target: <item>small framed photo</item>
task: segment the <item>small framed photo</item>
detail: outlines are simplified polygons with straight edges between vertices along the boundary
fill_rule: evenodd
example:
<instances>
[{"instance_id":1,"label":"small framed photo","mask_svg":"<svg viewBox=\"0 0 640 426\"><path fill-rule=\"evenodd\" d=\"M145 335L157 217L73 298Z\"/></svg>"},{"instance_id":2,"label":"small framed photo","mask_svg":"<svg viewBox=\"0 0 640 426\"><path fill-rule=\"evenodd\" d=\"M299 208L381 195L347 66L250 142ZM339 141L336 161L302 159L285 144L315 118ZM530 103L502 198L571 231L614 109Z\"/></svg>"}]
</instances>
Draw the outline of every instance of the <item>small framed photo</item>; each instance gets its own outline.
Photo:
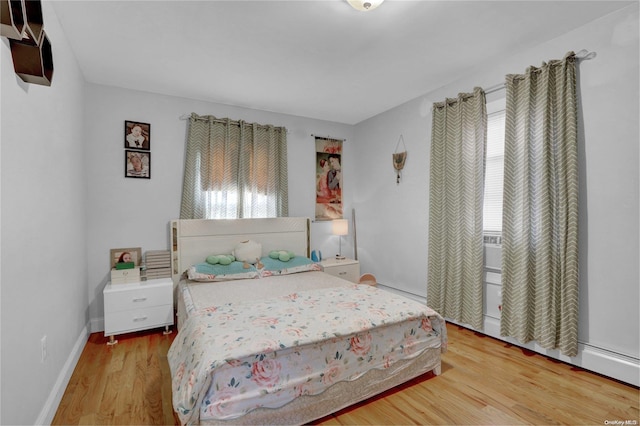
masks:
<instances>
[{"instance_id":1,"label":"small framed photo","mask_svg":"<svg viewBox=\"0 0 640 426\"><path fill-rule=\"evenodd\" d=\"M115 268L116 264L119 263L133 262L136 267L140 266L142 260L141 249L140 247L136 247L132 248L116 248L110 250L110 261L111 269Z\"/></svg>"},{"instance_id":2,"label":"small framed photo","mask_svg":"<svg viewBox=\"0 0 640 426\"><path fill-rule=\"evenodd\" d=\"M125 121L124 136L124 148L143 150L150 151L150 124L130 121Z\"/></svg>"},{"instance_id":3,"label":"small framed photo","mask_svg":"<svg viewBox=\"0 0 640 426\"><path fill-rule=\"evenodd\" d=\"M151 171L151 153L149 152L125 150L125 177L134 178L143 178L150 179Z\"/></svg>"}]
</instances>

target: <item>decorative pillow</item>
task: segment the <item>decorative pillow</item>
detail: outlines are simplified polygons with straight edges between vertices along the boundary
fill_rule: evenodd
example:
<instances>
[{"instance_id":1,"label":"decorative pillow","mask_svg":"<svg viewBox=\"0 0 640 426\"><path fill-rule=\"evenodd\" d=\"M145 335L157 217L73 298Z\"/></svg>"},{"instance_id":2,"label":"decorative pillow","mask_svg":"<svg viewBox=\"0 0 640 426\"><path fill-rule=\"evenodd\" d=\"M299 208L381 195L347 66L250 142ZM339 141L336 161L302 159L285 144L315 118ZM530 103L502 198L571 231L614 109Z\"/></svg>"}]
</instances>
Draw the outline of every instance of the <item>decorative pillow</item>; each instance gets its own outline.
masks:
<instances>
[{"instance_id":1,"label":"decorative pillow","mask_svg":"<svg viewBox=\"0 0 640 426\"><path fill-rule=\"evenodd\" d=\"M232 254L235 256L236 260L253 264L257 263L262 255L262 245L252 240L248 240L240 243L236 246Z\"/></svg>"},{"instance_id":2,"label":"decorative pillow","mask_svg":"<svg viewBox=\"0 0 640 426\"><path fill-rule=\"evenodd\" d=\"M269 257L273 259L279 259L280 261L287 262L293 258L295 257L295 255L292 251L282 250L274 250L269 253Z\"/></svg>"},{"instance_id":3,"label":"decorative pillow","mask_svg":"<svg viewBox=\"0 0 640 426\"><path fill-rule=\"evenodd\" d=\"M188 278L193 281L206 282L214 282L244 279L249 279L258 278L259 274L256 268L252 265L248 265L243 262L234 261L227 265L205 263L201 263L191 266L187 271Z\"/></svg>"},{"instance_id":4,"label":"decorative pillow","mask_svg":"<svg viewBox=\"0 0 640 426\"><path fill-rule=\"evenodd\" d=\"M234 261L236 260L234 256L232 255L228 255L224 254L226 255L211 255L206 258L206 263L213 265L217 264L224 265L229 265Z\"/></svg>"},{"instance_id":5,"label":"decorative pillow","mask_svg":"<svg viewBox=\"0 0 640 426\"><path fill-rule=\"evenodd\" d=\"M283 275L311 271L321 271L323 267L319 264L314 262L308 258L301 256L296 256L288 261L286 262L266 256L260 259L263 266L260 273L262 277L277 275Z\"/></svg>"}]
</instances>

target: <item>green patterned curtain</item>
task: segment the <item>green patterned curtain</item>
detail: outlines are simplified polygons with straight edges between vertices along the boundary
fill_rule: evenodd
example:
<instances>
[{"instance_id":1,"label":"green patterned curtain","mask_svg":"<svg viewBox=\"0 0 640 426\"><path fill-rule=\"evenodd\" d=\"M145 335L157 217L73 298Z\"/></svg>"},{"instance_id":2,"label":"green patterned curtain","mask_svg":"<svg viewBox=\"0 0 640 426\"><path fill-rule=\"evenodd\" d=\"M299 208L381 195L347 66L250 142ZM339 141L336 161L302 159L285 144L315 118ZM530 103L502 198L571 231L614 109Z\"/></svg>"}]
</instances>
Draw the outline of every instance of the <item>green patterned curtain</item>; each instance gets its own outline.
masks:
<instances>
[{"instance_id":1,"label":"green patterned curtain","mask_svg":"<svg viewBox=\"0 0 640 426\"><path fill-rule=\"evenodd\" d=\"M287 135L286 128L248 123L192 114L189 121L180 219L198 219L288 216Z\"/></svg>"},{"instance_id":2,"label":"green patterned curtain","mask_svg":"<svg viewBox=\"0 0 640 426\"><path fill-rule=\"evenodd\" d=\"M430 306L447 318L470 325L479 330L483 330L483 201L487 121L485 94L481 88L475 88L473 93L461 94L455 99L433 104L431 145L428 270L427 301Z\"/></svg>"},{"instance_id":3,"label":"green patterned curtain","mask_svg":"<svg viewBox=\"0 0 640 426\"><path fill-rule=\"evenodd\" d=\"M539 68L529 67L524 75L506 75L506 111L502 265L503 303L500 334L513 337L522 342L536 340L541 346L551 349L559 348L566 356L576 356L578 347L578 179L576 85L576 56L570 51L563 60L552 60Z\"/></svg>"}]
</instances>

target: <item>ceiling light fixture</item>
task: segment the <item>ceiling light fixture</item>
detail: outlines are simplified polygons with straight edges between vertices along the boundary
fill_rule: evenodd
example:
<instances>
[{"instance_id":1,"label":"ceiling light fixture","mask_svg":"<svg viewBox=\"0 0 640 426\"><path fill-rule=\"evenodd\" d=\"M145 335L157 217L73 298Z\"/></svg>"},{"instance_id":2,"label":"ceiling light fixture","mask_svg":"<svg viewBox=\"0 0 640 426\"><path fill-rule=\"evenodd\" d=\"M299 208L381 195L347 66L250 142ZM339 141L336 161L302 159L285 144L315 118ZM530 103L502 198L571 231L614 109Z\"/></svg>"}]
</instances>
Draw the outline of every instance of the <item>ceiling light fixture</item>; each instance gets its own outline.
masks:
<instances>
[{"instance_id":1,"label":"ceiling light fixture","mask_svg":"<svg viewBox=\"0 0 640 426\"><path fill-rule=\"evenodd\" d=\"M350 5L355 9L359 11L369 11L374 9L378 7L385 0L347 0Z\"/></svg>"}]
</instances>

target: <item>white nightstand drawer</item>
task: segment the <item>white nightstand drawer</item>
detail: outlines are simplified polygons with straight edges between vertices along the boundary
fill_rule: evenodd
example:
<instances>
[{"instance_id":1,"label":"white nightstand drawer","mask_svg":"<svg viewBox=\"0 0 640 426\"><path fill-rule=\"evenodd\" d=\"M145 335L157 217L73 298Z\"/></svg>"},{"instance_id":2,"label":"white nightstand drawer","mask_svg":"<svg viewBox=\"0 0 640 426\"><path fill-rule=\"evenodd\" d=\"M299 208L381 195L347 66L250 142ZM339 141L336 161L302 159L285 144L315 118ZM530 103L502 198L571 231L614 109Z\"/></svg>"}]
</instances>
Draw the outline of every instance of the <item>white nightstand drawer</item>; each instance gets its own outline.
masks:
<instances>
[{"instance_id":1,"label":"white nightstand drawer","mask_svg":"<svg viewBox=\"0 0 640 426\"><path fill-rule=\"evenodd\" d=\"M127 291L115 291L105 292L104 297L104 305L105 313L108 313L163 305L172 303L172 287L168 286L161 287L153 286L147 287L141 285Z\"/></svg>"},{"instance_id":2,"label":"white nightstand drawer","mask_svg":"<svg viewBox=\"0 0 640 426\"><path fill-rule=\"evenodd\" d=\"M352 282L358 282L358 276L357 269L352 265L346 265L342 266L335 266L331 268L328 272L331 274Z\"/></svg>"},{"instance_id":3,"label":"white nightstand drawer","mask_svg":"<svg viewBox=\"0 0 640 426\"><path fill-rule=\"evenodd\" d=\"M169 333L169 326L173 324L173 282L171 278L160 278L130 284L106 285L103 291L105 336L110 336L109 346L118 342L113 337L119 334L166 326L165 333Z\"/></svg>"},{"instance_id":4,"label":"white nightstand drawer","mask_svg":"<svg viewBox=\"0 0 640 426\"><path fill-rule=\"evenodd\" d=\"M328 259L321 262L325 272L329 274L346 280L352 282L357 283L360 275L360 269L359 262L351 259L343 259L339 260L335 259Z\"/></svg>"},{"instance_id":5,"label":"white nightstand drawer","mask_svg":"<svg viewBox=\"0 0 640 426\"><path fill-rule=\"evenodd\" d=\"M105 336L109 336L115 334L119 334L141 330L164 326L173 324L173 312L172 305L166 305L162 306L157 306L144 309L137 309L125 311L114 312L105 316Z\"/></svg>"}]
</instances>

